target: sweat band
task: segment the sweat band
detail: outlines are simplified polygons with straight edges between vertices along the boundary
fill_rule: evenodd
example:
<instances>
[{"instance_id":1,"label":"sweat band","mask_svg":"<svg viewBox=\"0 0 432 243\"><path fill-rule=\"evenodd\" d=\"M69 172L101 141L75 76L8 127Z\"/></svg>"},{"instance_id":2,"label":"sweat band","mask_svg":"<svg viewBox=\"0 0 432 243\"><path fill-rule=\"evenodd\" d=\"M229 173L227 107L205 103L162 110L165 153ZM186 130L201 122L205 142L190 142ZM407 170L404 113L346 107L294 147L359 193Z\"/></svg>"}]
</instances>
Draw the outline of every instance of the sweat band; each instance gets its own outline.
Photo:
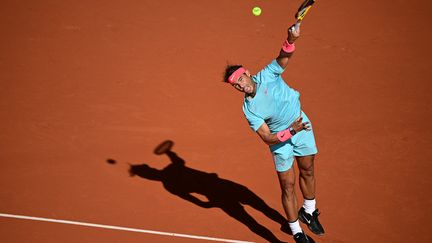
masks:
<instances>
[{"instance_id":1,"label":"sweat band","mask_svg":"<svg viewBox=\"0 0 432 243\"><path fill-rule=\"evenodd\" d=\"M246 69L242 67L241 67L238 69L229 76L228 81L231 84L237 80L242 74L246 72Z\"/></svg>"},{"instance_id":2,"label":"sweat band","mask_svg":"<svg viewBox=\"0 0 432 243\"><path fill-rule=\"evenodd\" d=\"M293 136L290 131L289 129L285 129L287 130L283 130L279 132L277 132L277 136L279 140L279 141L284 142L291 138Z\"/></svg>"},{"instance_id":3,"label":"sweat band","mask_svg":"<svg viewBox=\"0 0 432 243\"><path fill-rule=\"evenodd\" d=\"M293 44L291 44L287 41L289 40L285 40L285 41L282 46L282 50L287 53L291 53L294 52L295 48L294 42Z\"/></svg>"}]
</instances>

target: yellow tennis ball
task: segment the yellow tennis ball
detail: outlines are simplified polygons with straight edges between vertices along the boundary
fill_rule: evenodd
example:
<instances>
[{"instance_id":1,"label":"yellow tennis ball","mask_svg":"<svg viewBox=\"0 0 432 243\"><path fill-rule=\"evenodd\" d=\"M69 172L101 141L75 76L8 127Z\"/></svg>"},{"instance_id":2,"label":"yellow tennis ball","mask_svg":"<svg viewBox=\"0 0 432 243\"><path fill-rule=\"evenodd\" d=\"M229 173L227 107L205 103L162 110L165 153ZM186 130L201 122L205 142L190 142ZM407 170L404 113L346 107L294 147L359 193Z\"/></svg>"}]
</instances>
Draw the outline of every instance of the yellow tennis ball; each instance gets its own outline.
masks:
<instances>
[{"instance_id":1,"label":"yellow tennis ball","mask_svg":"<svg viewBox=\"0 0 432 243\"><path fill-rule=\"evenodd\" d=\"M254 16L258 16L261 15L261 14L262 11L260 7L254 7L252 10L252 12Z\"/></svg>"}]
</instances>

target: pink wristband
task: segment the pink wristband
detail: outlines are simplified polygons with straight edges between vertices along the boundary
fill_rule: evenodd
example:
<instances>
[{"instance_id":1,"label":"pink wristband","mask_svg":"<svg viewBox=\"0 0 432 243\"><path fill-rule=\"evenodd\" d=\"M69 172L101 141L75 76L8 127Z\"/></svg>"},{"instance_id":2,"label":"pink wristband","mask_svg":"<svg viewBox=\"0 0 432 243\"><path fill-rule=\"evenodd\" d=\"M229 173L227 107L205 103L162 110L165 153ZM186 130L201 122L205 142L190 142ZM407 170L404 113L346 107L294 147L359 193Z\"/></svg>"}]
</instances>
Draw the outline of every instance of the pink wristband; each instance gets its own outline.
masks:
<instances>
[{"instance_id":1,"label":"pink wristband","mask_svg":"<svg viewBox=\"0 0 432 243\"><path fill-rule=\"evenodd\" d=\"M284 142L291 138L292 136L292 134L291 134L289 129L284 130L279 132L277 132L277 136L279 140L279 141Z\"/></svg>"},{"instance_id":2,"label":"pink wristband","mask_svg":"<svg viewBox=\"0 0 432 243\"><path fill-rule=\"evenodd\" d=\"M291 44L287 41L289 40L285 40L285 41L282 46L282 50L287 53L291 53L294 52L295 48L294 42L293 44Z\"/></svg>"}]
</instances>

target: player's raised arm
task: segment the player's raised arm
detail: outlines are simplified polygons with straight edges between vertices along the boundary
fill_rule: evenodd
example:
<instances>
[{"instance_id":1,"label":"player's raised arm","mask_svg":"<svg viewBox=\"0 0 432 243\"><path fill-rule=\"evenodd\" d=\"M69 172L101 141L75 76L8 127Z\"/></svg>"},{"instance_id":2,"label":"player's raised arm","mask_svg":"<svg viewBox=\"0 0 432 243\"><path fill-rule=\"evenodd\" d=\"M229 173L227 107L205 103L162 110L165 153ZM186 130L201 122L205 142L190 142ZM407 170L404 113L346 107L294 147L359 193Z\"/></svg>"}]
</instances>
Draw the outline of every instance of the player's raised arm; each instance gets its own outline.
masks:
<instances>
[{"instance_id":1,"label":"player's raised arm","mask_svg":"<svg viewBox=\"0 0 432 243\"><path fill-rule=\"evenodd\" d=\"M283 44L278 57L276 59L279 65L284 69L285 69L288 63L289 58L292 56L295 50L295 45L294 43L296 40L300 35L300 24L298 23L289 27L287 33L288 31L288 36L284 43Z\"/></svg>"}]
</instances>

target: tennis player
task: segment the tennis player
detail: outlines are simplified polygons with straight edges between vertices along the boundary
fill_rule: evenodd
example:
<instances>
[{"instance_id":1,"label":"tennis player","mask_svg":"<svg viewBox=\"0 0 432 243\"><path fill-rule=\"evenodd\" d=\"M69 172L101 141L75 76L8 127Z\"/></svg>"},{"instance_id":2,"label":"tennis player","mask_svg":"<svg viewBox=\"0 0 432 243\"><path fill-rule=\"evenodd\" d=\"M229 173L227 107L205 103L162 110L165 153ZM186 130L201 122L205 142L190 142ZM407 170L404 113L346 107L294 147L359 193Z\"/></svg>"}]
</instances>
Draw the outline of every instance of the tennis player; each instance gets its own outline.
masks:
<instances>
[{"instance_id":1,"label":"tennis player","mask_svg":"<svg viewBox=\"0 0 432 243\"><path fill-rule=\"evenodd\" d=\"M237 90L245 94L243 106L243 112L250 126L270 148L280 184L282 193L282 203L288 219L288 223L296 242L314 242L312 238L304 233L299 223L299 219L308 226L311 231L318 235L324 234L324 230L318 220L319 212L316 206L315 192L314 159L317 152L312 126L308 118L301 108L298 92L287 85L281 76L295 50L295 41L300 35L300 24L288 27L288 37L284 42L277 58L255 75L253 75L241 65L228 65L225 70L224 80ZM293 164L295 157L300 173L299 183L304 200L303 205L299 211L295 190L295 176Z\"/></svg>"}]
</instances>

